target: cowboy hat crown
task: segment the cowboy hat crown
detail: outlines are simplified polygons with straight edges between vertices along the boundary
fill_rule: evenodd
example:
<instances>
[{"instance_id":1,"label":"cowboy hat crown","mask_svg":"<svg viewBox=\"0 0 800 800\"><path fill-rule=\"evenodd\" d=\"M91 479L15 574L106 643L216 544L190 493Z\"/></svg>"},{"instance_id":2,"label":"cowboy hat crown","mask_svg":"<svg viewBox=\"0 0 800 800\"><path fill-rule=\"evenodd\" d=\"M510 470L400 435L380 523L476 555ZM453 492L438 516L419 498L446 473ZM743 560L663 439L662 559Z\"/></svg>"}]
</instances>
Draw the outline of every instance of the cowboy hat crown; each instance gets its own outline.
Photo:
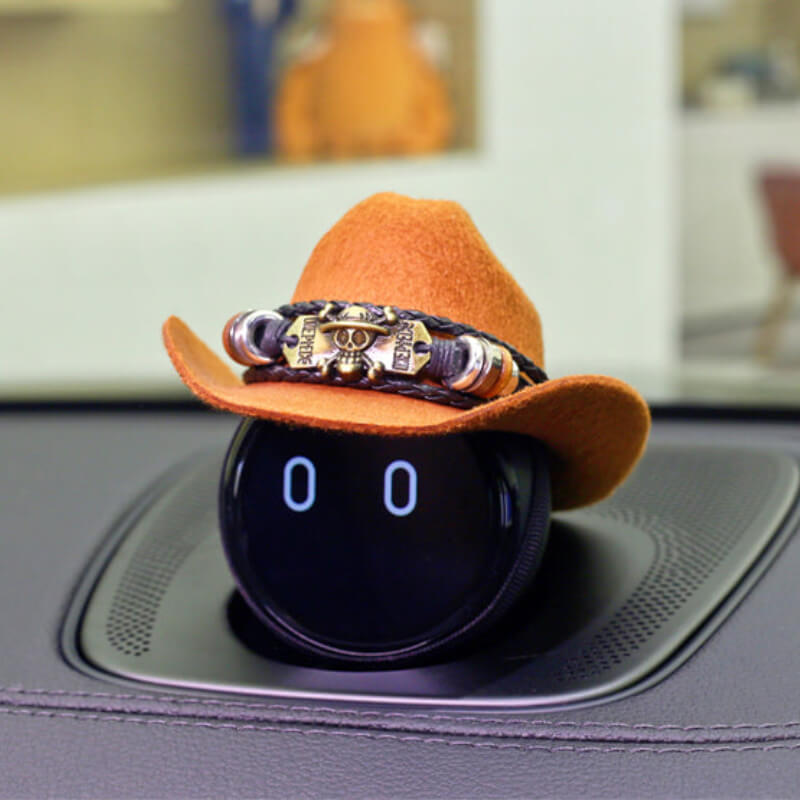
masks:
<instances>
[{"instance_id":1,"label":"cowboy hat crown","mask_svg":"<svg viewBox=\"0 0 800 800\"><path fill-rule=\"evenodd\" d=\"M491 250L466 211L457 202L438 200L418 200L390 193L372 195L351 209L324 235L313 251L300 278L293 296L293 302L332 299L424 310L430 314L450 318L487 332L512 345L543 367L543 342L539 316L533 304Z\"/></svg>"}]
</instances>

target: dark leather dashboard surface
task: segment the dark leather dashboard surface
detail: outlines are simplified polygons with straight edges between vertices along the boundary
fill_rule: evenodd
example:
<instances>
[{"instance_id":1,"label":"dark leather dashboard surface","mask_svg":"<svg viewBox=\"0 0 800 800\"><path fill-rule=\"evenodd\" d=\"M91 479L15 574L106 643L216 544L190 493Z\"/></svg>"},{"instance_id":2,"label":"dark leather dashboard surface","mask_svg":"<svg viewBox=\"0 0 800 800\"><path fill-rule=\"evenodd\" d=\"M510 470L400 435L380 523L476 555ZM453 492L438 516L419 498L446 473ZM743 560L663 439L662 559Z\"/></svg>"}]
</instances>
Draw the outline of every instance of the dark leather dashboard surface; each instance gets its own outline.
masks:
<instances>
[{"instance_id":1,"label":"dark leather dashboard surface","mask_svg":"<svg viewBox=\"0 0 800 800\"><path fill-rule=\"evenodd\" d=\"M66 606L81 573L113 521L136 494L178 460L210 445L224 448L237 421L231 417L197 412L71 412L0 414L0 793L4 797L87 796L465 797L470 796L797 796L800 790L800 540L795 536L725 624L678 670L653 687L612 703L559 712L459 712L431 707L352 705L203 694L187 695L146 687L132 689L85 675L68 666L59 653L59 634ZM800 428L796 425L661 421L654 437L718 441L800 452Z\"/></svg>"}]
</instances>

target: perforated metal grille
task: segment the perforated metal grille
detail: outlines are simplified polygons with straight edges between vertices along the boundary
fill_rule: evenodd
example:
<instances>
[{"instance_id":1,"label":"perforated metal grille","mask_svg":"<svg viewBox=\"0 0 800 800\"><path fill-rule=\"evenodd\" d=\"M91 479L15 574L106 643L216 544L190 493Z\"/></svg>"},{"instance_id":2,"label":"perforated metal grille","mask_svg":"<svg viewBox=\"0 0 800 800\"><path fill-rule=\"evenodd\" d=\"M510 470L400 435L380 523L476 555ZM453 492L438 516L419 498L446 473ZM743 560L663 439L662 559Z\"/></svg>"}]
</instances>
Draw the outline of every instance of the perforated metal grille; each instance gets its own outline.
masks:
<instances>
[{"instance_id":1,"label":"perforated metal grille","mask_svg":"<svg viewBox=\"0 0 800 800\"><path fill-rule=\"evenodd\" d=\"M660 450L647 455L649 481L633 478L611 500L598 507L594 513L628 524L648 534L654 542L656 555L642 582L618 611L578 654L565 662L554 676L557 681L573 683L607 672L623 663L676 615L729 556L752 527L777 476L780 464L768 454L736 451L697 451L683 450L679 459L668 451Z\"/></svg>"},{"instance_id":2,"label":"perforated metal grille","mask_svg":"<svg viewBox=\"0 0 800 800\"><path fill-rule=\"evenodd\" d=\"M108 641L117 651L130 656L140 656L150 650L152 633L162 600L174 576L186 558L214 526L208 518L213 517L214 499L201 491L175 490L163 499L151 512L156 520L148 536L142 541L133 554L114 594L105 628ZM201 481L200 485L214 486L214 475L205 482Z\"/></svg>"},{"instance_id":3,"label":"perforated metal grille","mask_svg":"<svg viewBox=\"0 0 800 800\"><path fill-rule=\"evenodd\" d=\"M167 475L145 514L117 529L114 552L107 551L92 578L92 589L76 635L86 662L106 672L174 686L260 694L265 691L296 696L373 697L422 696L453 706L469 706L477 699L505 704L510 697L539 708L613 696L673 662L678 647L698 644L733 608L723 601L738 587L750 585L777 551L763 552L776 538L785 542L794 527L780 523L792 509L798 489L798 467L793 455L759 450L725 449L709 444L654 444L633 476L612 499L594 508L565 515L554 530L548 580L539 583L529 599L533 604L488 652L465 657L454 670L437 665L404 672L351 673L308 668L300 670L269 653L244 649L228 621L233 580L221 547L215 511L221 456L214 452Z\"/></svg>"}]
</instances>

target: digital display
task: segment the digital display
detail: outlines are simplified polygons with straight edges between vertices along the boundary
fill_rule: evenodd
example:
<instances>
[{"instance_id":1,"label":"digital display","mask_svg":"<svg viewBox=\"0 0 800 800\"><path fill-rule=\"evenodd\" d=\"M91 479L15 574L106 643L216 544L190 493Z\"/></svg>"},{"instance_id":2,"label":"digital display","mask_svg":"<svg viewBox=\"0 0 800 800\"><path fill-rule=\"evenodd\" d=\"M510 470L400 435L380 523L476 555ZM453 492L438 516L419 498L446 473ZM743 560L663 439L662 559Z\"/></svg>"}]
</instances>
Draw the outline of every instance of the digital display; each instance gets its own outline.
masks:
<instances>
[{"instance_id":1,"label":"digital display","mask_svg":"<svg viewBox=\"0 0 800 800\"><path fill-rule=\"evenodd\" d=\"M270 622L291 629L294 635L345 652L390 651L440 635L475 616L495 595L513 557L515 513L510 492L487 435L398 438L375 437L285 427L262 421L247 421L232 443L223 477L221 509L225 549L246 600Z\"/></svg>"}]
</instances>

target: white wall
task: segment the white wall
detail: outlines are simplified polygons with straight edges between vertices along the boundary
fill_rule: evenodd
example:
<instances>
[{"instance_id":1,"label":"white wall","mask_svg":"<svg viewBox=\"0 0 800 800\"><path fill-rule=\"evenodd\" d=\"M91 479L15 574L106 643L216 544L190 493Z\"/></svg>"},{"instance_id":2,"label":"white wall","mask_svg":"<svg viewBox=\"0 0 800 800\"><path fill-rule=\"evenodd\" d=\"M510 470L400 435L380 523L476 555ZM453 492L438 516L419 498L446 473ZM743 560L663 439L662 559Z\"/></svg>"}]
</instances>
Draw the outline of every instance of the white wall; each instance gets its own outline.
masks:
<instances>
[{"instance_id":1,"label":"white wall","mask_svg":"<svg viewBox=\"0 0 800 800\"><path fill-rule=\"evenodd\" d=\"M678 316L674 251L673 156L674 24L670 0L483 0L479 25L484 136L481 154L432 159L261 170L7 200L0 203L0 393L23 392L36 385L125 383L128 389L176 384L159 340L159 325L170 312L181 315L215 346L226 317L243 307L276 305L286 300L315 241L351 205L371 192L388 189L419 196L453 198L465 205L492 246L537 304L544 319L549 370L556 375L575 369L660 368L676 359Z\"/></svg>"}]
</instances>

